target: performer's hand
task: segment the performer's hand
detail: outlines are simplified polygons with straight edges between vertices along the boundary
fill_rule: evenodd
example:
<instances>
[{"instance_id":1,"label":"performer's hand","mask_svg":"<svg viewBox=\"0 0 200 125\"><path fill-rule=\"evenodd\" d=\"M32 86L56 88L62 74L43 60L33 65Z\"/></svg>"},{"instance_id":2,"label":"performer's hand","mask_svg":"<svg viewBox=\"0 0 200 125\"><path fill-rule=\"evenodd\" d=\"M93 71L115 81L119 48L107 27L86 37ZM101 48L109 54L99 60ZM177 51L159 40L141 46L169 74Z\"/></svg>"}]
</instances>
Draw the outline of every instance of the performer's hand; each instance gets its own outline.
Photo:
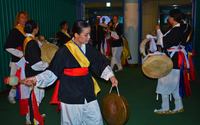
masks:
<instances>
[{"instance_id":1,"label":"performer's hand","mask_svg":"<svg viewBox=\"0 0 200 125\"><path fill-rule=\"evenodd\" d=\"M157 30L160 29L160 25L156 25L155 29Z\"/></svg>"},{"instance_id":2,"label":"performer's hand","mask_svg":"<svg viewBox=\"0 0 200 125\"><path fill-rule=\"evenodd\" d=\"M112 87L114 87L118 86L118 81L115 76L113 76L110 78L111 84L112 82Z\"/></svg>"},{"instance_id":3,"label":"performer's hand","mask_svg":"<svg viewBox=\"0 0 200 125\"><path fill-rule=\"evenodd\" d=\"M28 86L35 86L37 81L35 76L31 77L29 77L25 79L20 81L20 83L24 84Z\"/></svg>"}]
</instances>

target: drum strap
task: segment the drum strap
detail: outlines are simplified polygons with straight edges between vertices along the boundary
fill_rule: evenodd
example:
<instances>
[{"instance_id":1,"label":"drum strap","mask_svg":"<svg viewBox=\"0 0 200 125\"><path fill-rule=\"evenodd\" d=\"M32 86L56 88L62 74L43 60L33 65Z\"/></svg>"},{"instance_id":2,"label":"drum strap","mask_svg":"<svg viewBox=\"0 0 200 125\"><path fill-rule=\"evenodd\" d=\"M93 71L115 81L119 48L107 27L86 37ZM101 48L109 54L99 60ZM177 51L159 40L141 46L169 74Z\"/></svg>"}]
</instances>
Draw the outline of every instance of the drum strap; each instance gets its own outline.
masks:
<instances>
[{"instance_id":1,"label":"drum strap","mask_svg":"<svg viewBox=\"0 0 200 125\"><path fill-rule=\"evenodd\" d=\"M118 96L120 96L118 86L116 86L116 88ZM114 87L111 87L109 93L111 93L113 88Z\"/></svg>"}]
</instances>

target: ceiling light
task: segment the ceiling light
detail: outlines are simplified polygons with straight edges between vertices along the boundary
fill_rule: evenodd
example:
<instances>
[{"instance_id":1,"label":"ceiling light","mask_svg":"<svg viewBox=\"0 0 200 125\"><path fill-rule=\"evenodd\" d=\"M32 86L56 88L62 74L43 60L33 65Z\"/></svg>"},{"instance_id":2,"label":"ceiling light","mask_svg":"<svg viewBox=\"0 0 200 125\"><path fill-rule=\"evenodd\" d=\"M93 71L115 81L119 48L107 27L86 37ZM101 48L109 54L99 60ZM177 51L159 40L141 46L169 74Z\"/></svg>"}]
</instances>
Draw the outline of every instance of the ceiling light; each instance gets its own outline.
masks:
<instances>
[{"instance_id":1,"label":"ceiling light","mask_svg":"<svg viewBox=\"0 0 200 125\"><path fill-rule=\"evenodd\" d=\"M106 2L106 7L111 7L111 2Z\"/></svg>"}]
</instances>

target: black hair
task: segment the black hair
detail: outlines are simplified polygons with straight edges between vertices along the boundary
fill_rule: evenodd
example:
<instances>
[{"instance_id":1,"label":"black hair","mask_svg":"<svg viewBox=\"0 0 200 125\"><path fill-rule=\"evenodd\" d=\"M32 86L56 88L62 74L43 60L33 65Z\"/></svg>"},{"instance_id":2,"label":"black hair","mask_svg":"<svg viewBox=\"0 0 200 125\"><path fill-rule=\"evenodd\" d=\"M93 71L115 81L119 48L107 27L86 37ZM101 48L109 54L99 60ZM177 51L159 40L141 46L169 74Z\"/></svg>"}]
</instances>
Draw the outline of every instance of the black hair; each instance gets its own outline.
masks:
<instances>
[{"instance_id":1,"label":"black hair","mask_svg":"<svg viewBox=\"0 0 200 125\"><path fill-rule=\"evenodd\" d=\"M176 22L180 23L183 17L183 13L178 9L174 9L170 11L169 14L170 17L173 17Z\"/></svg>"},{"instance_id":2,"label":"black hair","mask_svg":"<svg viewBox=\"0 0 200 125\"><path fill-rule=\"evenodd\" d=\"M84 28L90 27L90 25L87 21L83 20L77 20L73 25L72 31L74 36L75 33L79 34L83 31L83 27Z\"/></svg>"},{"instance_id":3,"label":"black hair","mask_svg":"<svg viewBox=\"0 0 200 125\"><path fill-rule=\"evenodd\" d=\"M118 20L119 18L119 16L115 15L114 14L113 19L115 16Z\"/></svg>"},{"instance_id":4,"label":"black hair","mask_svg":"<svg viewBox=\"0 0 200 125\"><path fill-rule=\"evenodd\" d=\"M60 24L60 29L62 29L64 25L68 25L68 22L66 21L62 21Z\"/></svg>"},{"instance_id":5,"label":"black hair","mask_svg":"<svg viewBox=\"0 0 200 125\"><path fill-rule=\"evenodd\" d=\"M31 20L30 20L26 22L24 29L25 33L32 33L34 29L38 27L38 25L35 21Z\"/></svg>"}]
</instances>

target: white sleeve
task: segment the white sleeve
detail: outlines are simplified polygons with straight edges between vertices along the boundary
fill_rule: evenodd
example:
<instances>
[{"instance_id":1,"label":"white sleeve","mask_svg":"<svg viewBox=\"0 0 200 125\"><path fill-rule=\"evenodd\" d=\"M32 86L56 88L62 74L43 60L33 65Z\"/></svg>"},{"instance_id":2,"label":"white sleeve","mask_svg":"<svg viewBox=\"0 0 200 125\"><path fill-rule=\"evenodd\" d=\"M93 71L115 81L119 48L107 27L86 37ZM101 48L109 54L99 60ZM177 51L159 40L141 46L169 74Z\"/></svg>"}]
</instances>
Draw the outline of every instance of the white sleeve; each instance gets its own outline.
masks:
<instances>
[{"instance_id":1,"label":"white sleeve","mask_svg":"<svg viewBox=\"0 0 200 125\"><path fill-rule=\"evenodd\" d=\"M150 39L154 39L157 40L157 37L150 34L148 34L147 33L146 38L150 40Z\"/></svg>"},{"instance_id":2,"label":"white sleeve","mask_svg":"<svg viewBox=\"0 0 200 125\"><path fill-rule=\"evenodd\" d=\"M15 56L20 58L23 57L23 52L17 49L11 48L7 48L6 51Z\"/></svg>"},{"instance_id":3,"label":"white sleeve","mask_svg":"<svg viewBox=\"0 0 200 125\"><path fill-rule=\"evenodd\" d=\"M43 71L49 66L47 62L41 61L38 62L31 66L32 69L36 71Z\"/></svg>"},{"instance_id":4,"label":"white sleeve","mask_svg":"<svg viewBox=\"0 0 200 125\"><path fill-rule=\"evenodd\" d=\"M157 47L156 44L155 39L150 39L150 45L149 49L152 53L153 52L157 51Z\"/></svg>"},{"instance_id":5,"label":"white sleeve","mask_svg":"<svg viewBox=\"0 0 200 125\"><path fill-rule=\"evenodd\" d=\"M101 75L101 78L106 80L107 82L113 75L114 77L114 74L111 67L109 66L107 66L104 70Z\"/></svg>"},{"instance_id":6,"label":"white sleeve","mask_svg":"<svg viewBox=\"0 0 200 125\"><path fill-rule=\"evenodd\" d=\"M113 31L111 31L111 37L117 40L119 39L119 34L118 36L117 32Z\"/></svg>"},{"instance_id":7,"label":"white sleeve","mask_svg":"<svg viewBox=\"0 0 200 125\"><path fill-rule=\"evenodd\" d=\"M57 77L52 71L48 70L45 71L37 75L36 76L37 83L36 84L37 87L43 88L47 87L51 85L56 81Z\"/></svg>"},{"instance_id":8,"label":"white sleeve","mask_svg":"<svg viewBox=\"0 0 200 125\"><path fill-rule=\"evenodd\" d=\"M162 46L160 47L163 47L163 35L160 29L158 29L157 32L157 44Z\"/></svg>"}]
</instances>

